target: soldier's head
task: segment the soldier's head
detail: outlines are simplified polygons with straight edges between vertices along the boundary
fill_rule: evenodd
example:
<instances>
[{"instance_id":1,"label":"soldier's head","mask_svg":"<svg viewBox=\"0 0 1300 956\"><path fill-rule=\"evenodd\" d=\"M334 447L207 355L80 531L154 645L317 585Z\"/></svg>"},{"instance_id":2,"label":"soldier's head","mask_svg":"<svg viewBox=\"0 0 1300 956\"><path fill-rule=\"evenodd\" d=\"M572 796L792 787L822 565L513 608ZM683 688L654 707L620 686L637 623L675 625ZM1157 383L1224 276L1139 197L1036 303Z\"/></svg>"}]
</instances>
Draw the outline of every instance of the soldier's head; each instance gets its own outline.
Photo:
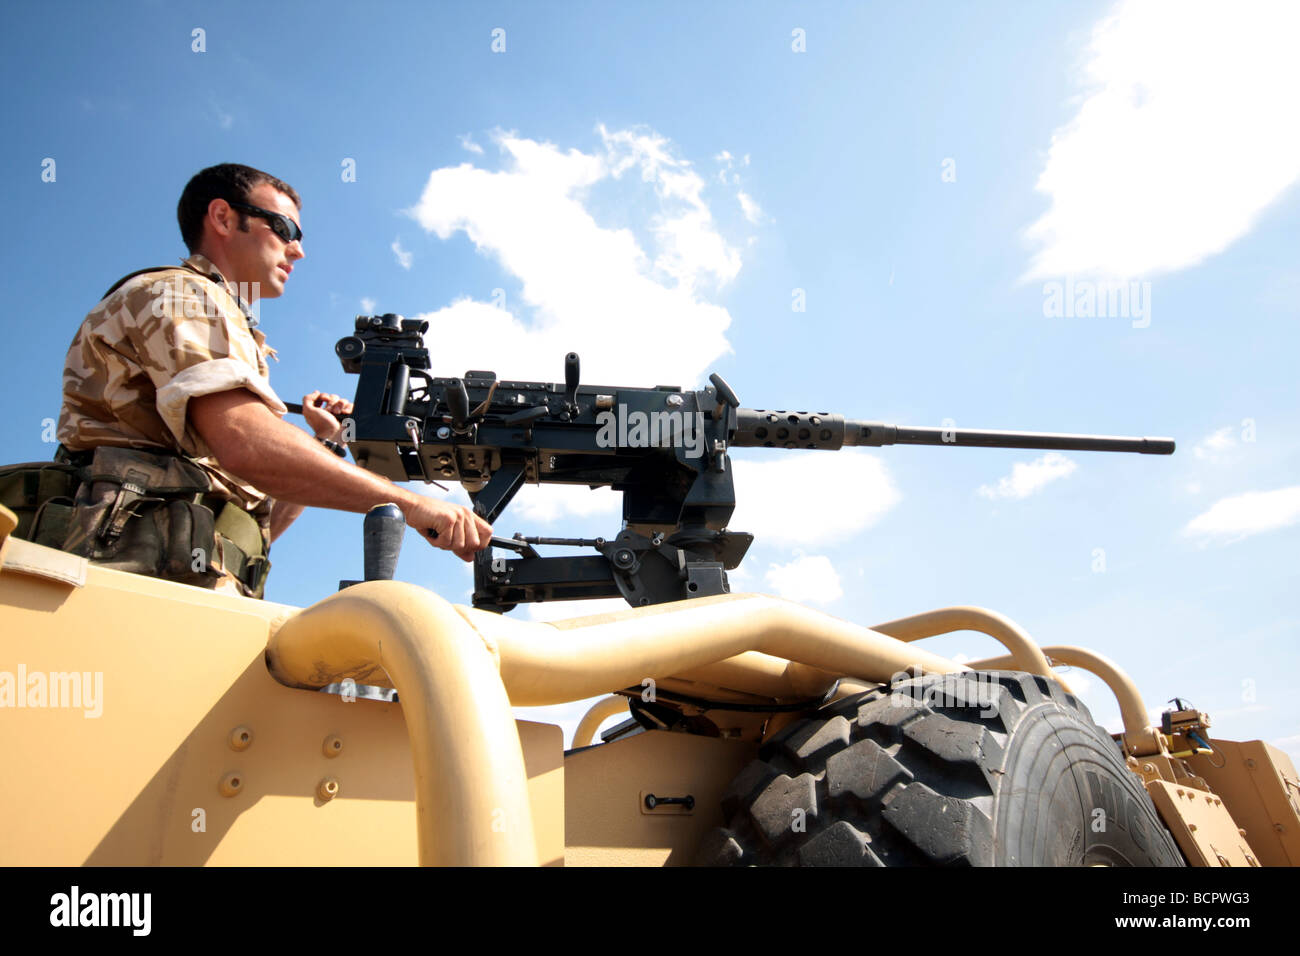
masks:
<instances>
[{"instance_id":1,"label":"soldier's head","mask_svg":"<svg viewBox=\"0 0 1300 956\"><path fill-rule=\"evenodd\" d=\"M246 298L275 298L282 294L294 263L303 257L300 223L301 201L296 191L285 182L255 168L238 164L222 164L203 169L188 182L179 201L177 214L182 236L190 252L205 255L232 283L247 284Z\"/></svg>"}]
</instances>

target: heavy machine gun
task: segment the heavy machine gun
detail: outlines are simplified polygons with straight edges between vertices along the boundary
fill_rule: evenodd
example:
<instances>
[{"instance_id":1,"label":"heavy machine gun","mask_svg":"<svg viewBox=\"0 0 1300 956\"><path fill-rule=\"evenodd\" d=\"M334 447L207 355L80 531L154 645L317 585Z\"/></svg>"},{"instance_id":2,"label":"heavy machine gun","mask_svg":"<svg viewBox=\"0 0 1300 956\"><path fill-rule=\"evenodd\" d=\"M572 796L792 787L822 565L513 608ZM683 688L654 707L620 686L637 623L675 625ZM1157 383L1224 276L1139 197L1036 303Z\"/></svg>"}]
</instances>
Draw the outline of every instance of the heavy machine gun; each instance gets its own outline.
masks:
<instances>
[{"instance_id":1,"label":"heavy machine gun","mask_svg":"<svg viewBox=\"0 0 1300 956\"><path fill-rule=\"evenodd\" d=\"M423 339L428 323L391 314L357 317L355 331L335 344L344 372L360 375L348 439L357 464L395 481L460 481L478 513L493 524L525 482L605 486L623 494L623 528L612 538L493 537L492 546L515 552L508 560L486 549L475 558L473 604L480 608L507 612L519 603L621 596L636 606L728 592L726 571L737 568L752 541L750 534L727 529L736 503L728 449L735 447L822 449L909 444L1108 451L1171 455L1176 444L1170 439L912 427L857 420L822 412L769 411L741 407L735 392L715 373L700 391L668 386L642 388L580 384L578 354L565 356L563 384L501 380L491 371L469 371L461 378L434 377ZM594 548L595 555L545 557L537 554L538 544Z\"/></svg>"}]
</instances>

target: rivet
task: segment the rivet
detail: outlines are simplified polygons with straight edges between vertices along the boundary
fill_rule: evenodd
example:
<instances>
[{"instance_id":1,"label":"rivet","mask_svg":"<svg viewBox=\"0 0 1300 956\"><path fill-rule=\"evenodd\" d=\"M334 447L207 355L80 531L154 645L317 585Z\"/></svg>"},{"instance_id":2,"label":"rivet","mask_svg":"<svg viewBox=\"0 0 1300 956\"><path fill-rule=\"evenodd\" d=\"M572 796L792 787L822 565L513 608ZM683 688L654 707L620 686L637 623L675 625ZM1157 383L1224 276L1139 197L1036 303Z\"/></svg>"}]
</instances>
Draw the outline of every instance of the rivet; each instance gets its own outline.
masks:
<instances>
[{"instance_id":1,"label":"rivet","mask_svg":"<svg viewBox=\"0 0 1300 956\"><path fill-rule=\"evenodd\" d=\"M323 801L328 801L337 796L339 789L339 784L336 778L330 777L326 777L321 780L318 785L316 790L316 794L319 799Z\"/></svg>"},{"instance_id":2,"label":"rivet","mask_svg":"<svg viewBox=\"0 0 1300 956\"><path fill-rule=\"evenodd\" d=\"M1188 824L1189 828L1190 831L1195 832L1197 828L1195 824Z\"/></svg>"},{"instance_id":3,"label":"rivet","mask_svg":"<svg viewBox=\"0 0 1300 956\"><path fill-rule=\"evenodd\" d=\"M249 748L253 740L253 732L251 728L243 725L239 725L230 732L229 745L233 751L243 751Z\"/></svg>"},{"instance_id":4,"label":"rivet","mask_svg":"<svg viewBox=\"0 0 1300 956\"><path fill-rule=\"evenodd\" d=\"M331 758L338 756L343 748L343 743L340 737L336 735L329 735L324 739L322 748L325 756Z\"/></svg>"},{"instance_id":5,"label":"rivet","mask_svg":"<svg viewBox=\"0 0 1300 956\"><path fill-rule=\"evenodd\" d=\"M223 796L230 797L235 796L242 791L244 781L242 773L235 771L226 774L221 780L219 784L219 791Z\"/></svg>"}]
</instances>

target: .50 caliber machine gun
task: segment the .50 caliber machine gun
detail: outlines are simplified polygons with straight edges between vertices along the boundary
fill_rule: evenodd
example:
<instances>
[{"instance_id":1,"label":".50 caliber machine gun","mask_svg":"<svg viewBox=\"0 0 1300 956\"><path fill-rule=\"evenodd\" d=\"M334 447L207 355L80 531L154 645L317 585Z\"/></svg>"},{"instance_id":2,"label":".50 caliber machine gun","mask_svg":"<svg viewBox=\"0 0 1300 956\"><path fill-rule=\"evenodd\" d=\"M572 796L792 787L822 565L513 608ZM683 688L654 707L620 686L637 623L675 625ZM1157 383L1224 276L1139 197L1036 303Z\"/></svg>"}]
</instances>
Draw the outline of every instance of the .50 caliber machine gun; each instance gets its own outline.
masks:
<instances>
[{"instance_id":1,"label":".50 caliber machine gun","mask_svg":"<svg viewBox=\"0 0 1300 956\"><path fill-rule=\"evenodd\" d=\"M727 592L726 571L738 566L753 539L751 534L726 530L736 504L728 449L754 446L834 450L849 445L920 444L1172 454L1172 439L912 427L848 419L836 414L742 409L733 390L715 373L699 392L668 386L644 388L580 385L577 353L565 356L565 384L499 380L492 371L468 371L463 378L434 378L423 338L428 323L391 314L356 318L355 332L335 345L345 372L358 374L350 443L357 464L392 480L459 481L466 489L477 513L493 524L524 482L608 486L623 493L623 529L613 538L492 537L492 545L517 554L506 560L486 549L475 556L473 604L504 612L523 602L620 596L635 606ZM595 555L543 558L535 545L593 547Z\"/></svg>"}]
</instances>

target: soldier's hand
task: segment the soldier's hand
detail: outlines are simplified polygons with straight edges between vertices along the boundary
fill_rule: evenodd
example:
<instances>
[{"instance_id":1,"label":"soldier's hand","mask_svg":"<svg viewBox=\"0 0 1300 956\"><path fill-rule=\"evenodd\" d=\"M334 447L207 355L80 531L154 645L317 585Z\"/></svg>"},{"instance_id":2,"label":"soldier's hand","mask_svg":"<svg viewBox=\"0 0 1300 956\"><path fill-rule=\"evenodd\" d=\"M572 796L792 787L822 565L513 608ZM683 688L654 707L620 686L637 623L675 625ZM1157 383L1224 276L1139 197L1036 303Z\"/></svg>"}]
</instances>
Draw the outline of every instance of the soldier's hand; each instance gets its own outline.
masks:
<instances>
[{"instance_id":1,"label":"soldier's hand","mask_svg":"<svg viewBox=\"0 0 1300 956\"><path fill-rule=\"evenodd\" d=\"M342 427L337 416L346 416L353 412L353 404L337 395L316 390L303 397L303 416L318 438L337 442L342 432Z\"/></svg>"},{"instance_id":2,"label":"soldier's hand","mask_svg":"<svg viewBox=\"0 0 1300 956\"><path fill-rule=\"evenodd\" d=\"M409 525L417 529L433 546L451 551L463 560L471 561L476 552L488 546L492 531L489 524L466 507L419 495L413 495L411 500L400 506Z\"/></svg>"}]
</instances>

